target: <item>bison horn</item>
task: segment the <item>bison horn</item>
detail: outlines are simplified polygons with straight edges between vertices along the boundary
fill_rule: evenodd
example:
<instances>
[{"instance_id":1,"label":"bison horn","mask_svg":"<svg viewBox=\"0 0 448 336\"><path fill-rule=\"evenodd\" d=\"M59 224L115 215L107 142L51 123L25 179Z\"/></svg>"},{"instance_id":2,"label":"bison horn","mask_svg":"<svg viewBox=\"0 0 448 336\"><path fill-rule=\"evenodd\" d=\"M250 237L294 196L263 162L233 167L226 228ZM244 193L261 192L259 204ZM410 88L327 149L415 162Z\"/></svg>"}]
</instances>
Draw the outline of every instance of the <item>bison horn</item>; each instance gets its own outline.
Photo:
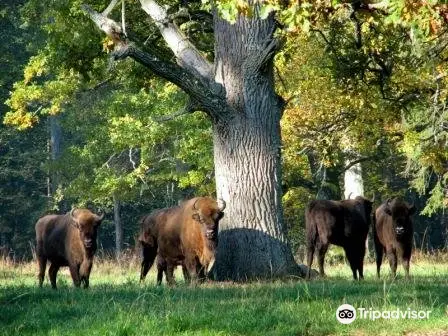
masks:
<instances>
[{"instance_id":1,"label":"bison horn","mask_svg":"<svg viewBox=\"0 0 448 336\"><path fill-rule=\"evenodd\" d=\"M218 206L220 202L221 204L221 206L220 204L219 209L222 213L226 207L226 202L221 198L219 198L218 201L219 201L218 204Z\"/></svg>"},{"instance_id":2,"label":"bison horn","mask_svg":"<svg viewBox=\"0 0 448 336\"><path fill-rule=\"evenodd\" d=\"M376 195L377 194L373 193L371 201L373 204L375 201L375 197Z\"/></svg>"},{"instance_id":3,"label":"bison horn","mask_svg":"<svg viewBox=\"0 0 448 336\"><path fill-rule=\"evenodd\" d=\"M350 199L352 194L354 193L352 192L350 192L347 198L348 199Z\"/></svg>"},{"instance_id":4,"label":"bison horn","mask_svg":"<svg viewBox=\"0 0 448 336\"><path fill-rule=\"evenodd\" d=\"M73 208L70 212L70 216L73 220L77 221L76 220L74 216L74 212L76 209L77 208Z\"/></svg>"},{"instance_id":5,"label":"bison horn","mask_svg":"<svg viewBox=\"0 0 448 336\"><path fill-rule=\"evenodd\" d=\"M196 206L196 204L199 200L199 198L197 198L193 205L193 209L197 211L198 209Z\"/></svg>"},{"instance_id":6,"label":"bison horn","mask_svg":"<svg viewBox=\"0 0 448 336\"><path fill-rule=\"evenodd\" d=\"M104 219L105 213L103 212L102 211L101 215L96 215L97 222L98 221L102 221Z\"/></svg>"}]
</instances>

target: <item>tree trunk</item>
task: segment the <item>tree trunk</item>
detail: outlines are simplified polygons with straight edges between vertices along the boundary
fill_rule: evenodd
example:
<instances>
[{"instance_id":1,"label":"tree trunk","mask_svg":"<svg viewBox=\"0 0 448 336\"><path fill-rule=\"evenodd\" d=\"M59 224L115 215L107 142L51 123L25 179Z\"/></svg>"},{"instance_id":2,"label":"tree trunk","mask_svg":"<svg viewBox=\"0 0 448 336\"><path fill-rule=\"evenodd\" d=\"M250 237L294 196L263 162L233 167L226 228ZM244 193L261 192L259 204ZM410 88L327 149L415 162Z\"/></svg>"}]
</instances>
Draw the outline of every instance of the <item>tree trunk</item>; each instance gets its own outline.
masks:
<instances>
[{"instance_id":1,"label":"tree trunk","mask_svg":"<svg viewBox=\"0 0 448 336\"><path fill-rule=\"evenodd\" d=\"M115 241L116 245L115 252L117 260L120 258L122 252L123 240L123 231L120 214L120 209L121 207L120 202L116 196L114 194L113 198L114 204L114 214L115 234L116 238Z\"/></svg>"},{"instance_id":2,"label":"tree trunk","mask_svg":"<svg viewBox=\"0 0 448 336\"><path fill-rule=\"evenodd\" d=\"M267 48L266 42L272 41L273 20L263 20L239 18L234 26L216 17L215 22L216 44L216 81L225 87L228 106L237 111L230 116L214 121L214 155L217 195L227 202L224 219L220 222L219 242L214 270L216 279L242 281L247 279L270 278L289 275L300 275L300 269L295 263L286 239L281 201L280 120L283 107L274 91L272 65L272 58L260 61L259 57Z\"/></svg>"},{"instance_id":3,"label":"tree trunk","mask_svg":"<svg viewBox=\"0 0 448 336\"><path fill-rule=\"evenodd\" d=\"M48 158L50 163L54 163L60 156L61 152L61 142L62 134L61 127L59 123L59 116L49 116L48 121L49 137L47 146L48 148ZM59 181L59 176L58 172L54 170L54 168L50 167L48 172L47 181L47 195L49 200L52 198L58 187ZM52 202L50 201L50 205Z\"/></svg>"}]
</instances>

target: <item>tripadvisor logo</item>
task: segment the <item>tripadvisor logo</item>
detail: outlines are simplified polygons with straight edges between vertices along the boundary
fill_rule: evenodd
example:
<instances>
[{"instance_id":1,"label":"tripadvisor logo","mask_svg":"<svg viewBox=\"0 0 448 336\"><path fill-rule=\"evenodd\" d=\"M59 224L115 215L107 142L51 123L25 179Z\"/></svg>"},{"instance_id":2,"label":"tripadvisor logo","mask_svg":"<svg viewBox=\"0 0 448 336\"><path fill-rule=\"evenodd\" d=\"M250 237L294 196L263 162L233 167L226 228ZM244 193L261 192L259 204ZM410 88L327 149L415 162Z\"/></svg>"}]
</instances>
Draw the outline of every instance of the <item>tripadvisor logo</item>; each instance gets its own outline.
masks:
<instances>
[{"instance_id":1,"label":"tripadvisor logo","mask_svg":"<svg viewBox=\"0 0 448 336\"><path fill-rule=\"evenodd\" d=\"M340 306L339 306L336 312L336 318L340 323L345 324L349 324L353 322L356 318L356 309L352 306L349 304L344 304Z\"/></svg>"},{"instance_id":2,"label":"tripadvisor logo","mask_svg":"<svg viewBox=\"0 0 448 336\"><path fill-rule=\"evenodd\" d=\"M384 319L428 319L430 315L431 311L418 311L407 308L406 310L402 310L398 308L393 310L382 310L384 311L375 310L371 308L367 309L362 307L355 309L352 305L348 304L344 304L339 306L336 312L336 318L340 323L345 324L351 324L358 316L358 319L367 319L371 320Z\"/></svg>"}]
</instances>

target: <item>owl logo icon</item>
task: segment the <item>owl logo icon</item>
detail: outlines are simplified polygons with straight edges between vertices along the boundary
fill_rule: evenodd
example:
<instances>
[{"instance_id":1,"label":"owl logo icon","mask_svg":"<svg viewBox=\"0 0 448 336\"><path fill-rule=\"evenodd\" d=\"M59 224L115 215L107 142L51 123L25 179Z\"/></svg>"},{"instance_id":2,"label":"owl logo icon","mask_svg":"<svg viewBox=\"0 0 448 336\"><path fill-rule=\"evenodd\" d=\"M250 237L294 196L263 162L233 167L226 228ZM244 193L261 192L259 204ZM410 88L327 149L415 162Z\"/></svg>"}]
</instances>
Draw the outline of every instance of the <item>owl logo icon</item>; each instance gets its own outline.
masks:
<instances>
[{"instance_id":1,"label":"owl logo icon","mask_svg":"<svg viewBox=\"0 0 448 336\"><path fill-rule=\"evenodd\" d=\"M340 323L345 324L349 324L353 322L356 318L356 309L352 306L348 304L344 304L340 306L339 306L336 312L336 318Z\"/></svg>"}]
</instances>

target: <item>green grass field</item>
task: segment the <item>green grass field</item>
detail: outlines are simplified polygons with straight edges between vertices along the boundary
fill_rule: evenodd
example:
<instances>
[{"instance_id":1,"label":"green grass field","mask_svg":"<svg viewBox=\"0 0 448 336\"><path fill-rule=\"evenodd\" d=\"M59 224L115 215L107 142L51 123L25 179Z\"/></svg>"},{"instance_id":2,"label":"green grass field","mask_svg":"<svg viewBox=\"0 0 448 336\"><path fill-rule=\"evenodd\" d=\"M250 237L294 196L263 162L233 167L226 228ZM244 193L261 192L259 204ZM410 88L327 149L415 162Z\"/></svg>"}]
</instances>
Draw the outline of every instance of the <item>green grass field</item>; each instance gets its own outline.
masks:
<instances>
[{"instance_id":1,"label":"green grass field","mask_svg":"<svg viewBox=\"0 0 448 336\"><path fill-rule=\"evenodd\" d=\"M328 277L307 282L302 280L294 281L257 282L245 284L223 283L206 283L197 288L192 288L181 283L176 288L156 287L153 273L142 286L138 282L138 260L128 260L120 264L106 261L97 261L91 274L91 288L87 290L73 288L67 269L58 274L58 290L51 290L47 277L42 289L37 288L35 263L15 264L4 262L0 264L0 335L7 335L249 335L448 335L448 256L435 258L417 257L411 267L412 280L408 281L403 278L401 267L398 279L393 280L388 277L389 269L386 263L383 271L385 278L378 281L374 275L374 264L366 264L366 279L359 283L351 280L349 267L344 264L327 266ZM376 310L418 310L431 311L429 318L422 320L401 319L397 320L376 320L358 319L348 325L340 324L335 317L336 308L343 303L349 303L355 307L372 308Z\"/></svg>"}]
</instances>

